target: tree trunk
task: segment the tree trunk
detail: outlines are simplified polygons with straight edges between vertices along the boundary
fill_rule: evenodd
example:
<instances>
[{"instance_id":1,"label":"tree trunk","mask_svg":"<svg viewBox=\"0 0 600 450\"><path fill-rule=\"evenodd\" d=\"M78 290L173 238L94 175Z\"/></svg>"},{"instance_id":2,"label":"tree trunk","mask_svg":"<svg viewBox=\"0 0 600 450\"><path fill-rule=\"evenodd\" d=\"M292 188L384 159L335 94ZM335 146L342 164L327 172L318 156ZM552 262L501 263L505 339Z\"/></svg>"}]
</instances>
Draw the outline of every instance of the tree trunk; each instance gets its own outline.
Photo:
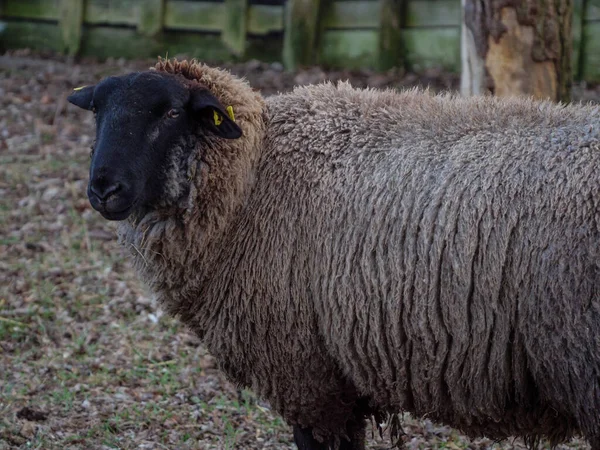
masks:
<instances>
[{"instance_id":1,"label":"tree trunk","mask_svg":"<svg viewBox=\"0 0 600 450\"><path fill-rule=\"evenodd\" d=\"M462 68L461 89L463 95L476 95L488 92L498 96L524 95L557 101L569 101L572 76L571 63L571 52L572 48L571 27L573 6L571 0L462 0L463 10L462 42L461 47Z\"/></svg>"}]
</instances>

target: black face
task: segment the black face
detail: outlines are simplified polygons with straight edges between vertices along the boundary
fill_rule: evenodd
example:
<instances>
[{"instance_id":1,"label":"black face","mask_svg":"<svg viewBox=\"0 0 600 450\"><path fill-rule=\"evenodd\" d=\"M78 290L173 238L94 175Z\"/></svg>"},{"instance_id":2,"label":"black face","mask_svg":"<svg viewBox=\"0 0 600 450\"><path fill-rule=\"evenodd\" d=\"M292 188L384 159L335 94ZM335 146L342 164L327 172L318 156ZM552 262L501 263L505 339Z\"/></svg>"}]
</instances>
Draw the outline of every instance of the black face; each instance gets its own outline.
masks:
<instances>
[{"instance_id":1,"label":"black face","mask_svg":"<svg viewBox=\"0 0 600 450\"><path fill-rule=\"evenodd\" d=\"M96 85L78 89L67 99L73 104L96 113L96 140L90 168L90 178L87 194L92 206L108 220L124 220L139 206L150 206L161 196L163 189L165 166L170 150L185 138L198 130L204 130L226 139L240 138L242 131L229 117L223 106L207 89L198 87L191 89L175 76L156 72L141 72L118 77L110 77Z\"/></svg>"}]
</instances>

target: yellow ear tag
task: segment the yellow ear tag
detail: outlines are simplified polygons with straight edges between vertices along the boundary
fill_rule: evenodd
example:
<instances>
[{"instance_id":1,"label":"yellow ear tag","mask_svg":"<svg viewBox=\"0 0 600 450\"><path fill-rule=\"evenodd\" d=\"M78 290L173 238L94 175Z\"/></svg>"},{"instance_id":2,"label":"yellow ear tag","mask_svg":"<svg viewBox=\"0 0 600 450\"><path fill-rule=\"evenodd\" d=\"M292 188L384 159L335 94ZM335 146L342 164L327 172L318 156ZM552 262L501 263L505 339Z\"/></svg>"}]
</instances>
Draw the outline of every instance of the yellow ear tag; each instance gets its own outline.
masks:
<instances>
[{"instance_id":1,"label":"yellow ear tag","mask_svg":"<svg viewBox=\"0 0 600 450\"><path fill-rule=\"evenodd\" d=\"M79 91L87 87L87 85L79 87L72 89L75 91Z\"/></svg>"},{"instance_id":2,"label":"yellow ear tag","mask_svg":"<svg viewBox=\"0 0 600 450\"><path fill-rule=\"evenodd\" d=\"M229 116L231 120L235 122L235 118L233 108L232 106L228 106L226 109Z\"/></svg>"},{"instance_id":3,"label":"yellow ear tag","mask_svg":"<svg viewBox=\"0 0 600 450\"><path fill-rule=\"evenodd\" d=\"M213 117L215 125L218 126L222 123L223 119L221 115L215 110L213 110Z\"/></svg>"}]
</instances>

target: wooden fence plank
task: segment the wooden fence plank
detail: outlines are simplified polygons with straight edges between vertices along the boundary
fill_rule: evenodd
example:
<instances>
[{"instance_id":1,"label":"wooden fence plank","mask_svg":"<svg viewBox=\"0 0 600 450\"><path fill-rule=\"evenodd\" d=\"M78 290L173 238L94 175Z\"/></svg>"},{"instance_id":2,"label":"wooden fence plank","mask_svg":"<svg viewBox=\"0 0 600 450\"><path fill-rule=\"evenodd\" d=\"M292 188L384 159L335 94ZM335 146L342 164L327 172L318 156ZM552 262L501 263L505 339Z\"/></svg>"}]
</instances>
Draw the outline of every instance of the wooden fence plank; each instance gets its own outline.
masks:
<instances>
[{"instance_id":1,"label":"wooden fence plank","mask_svg":"<svg viewBox=\"0 0 600 450\"><path fill-rule=\"evenodd\" d=\"M582 63L582 74L581 78L587 81L600 82L600 21L596 22L586 22L583 30L584 52L584 59Z\"/></svg>"},{"instance_id":2,"label":"wooden fence plank","mask_svg":"<svg viewBox=\"0 0 600 450\"><path fill-rule=\"evenodd\" d=\"M138 27L138 31L142 34L148 36L154 36L162 30L164 9L164 0L142 0L140 7L140 11Z\"/></svg>"},{"instance_id":3,"label":"wooden fence plank","mask_svg":"<svg viewBox=\"0 0 600 450\"><path fill-rule=\"evenodd\" d=\"M39 50L51 50L59 52L63 52L63 41L60 28L57 23L40 23L21 21L12 21L9 19L3 19L5 28L1 35L1 46L4 48L27 48Z\"/></svg>"},{"instance_id":4,"label":"wooden fence plank","mask_svg":"<svg viewBox=\"0 0 600 450\"><path fill-rule=\"evenodd\" d=\"M405 58L406 64L410 69L418 71L431 67L441 67L458 72L460 71L460 29L456 27L450 27L437 29L425 28L403 29L403 41L405 48Z\"/></svg>"},{"instance_id":5,"label":"wooden fence plank","mask_svg":"<svg viewBox=\"0 0 600 450\"><path fill-rule=\"evenodd\" d=\"M171 29L199 30L214 31L222 31L225 21L225 14L224 3L204 2L174 2L170 1L165 4L164 27Z\"/></svg>"},{"instance_id":6,"label":"wooden fence plank","mask_svg":"<svg viewBox=\"0 0 600 450\"><path fill-rule=\"evenodd\" d=\"M320 47L321 51L319 62L326 66L340 68L346 68L357 69L367 67L374 67L377 63L377 50L379 43L379 32L376 30L328 30L322 35Z\"/></svg>"},{"instance_id":7,"label":"wooden fence plank","mask_svg":"<svg viewBox=\"0 0 600 450\"><path fill-rule=\"evenodd\" d=\"M241 57L244 53L246 45L246 39L248 15L248 0L224 0L225 15L225 19L221 37L223 41L231 50L236 56Z\"/></svg>"},{"instance_id":8,"label":"wooden fence plank","mask_svg":"<svg viewBox=\"0 0 600 450\"><path fill-rule=\"evenodd\" d=\"M378 28L382 19L381 15L382 1L377 2L362 0L350 0L348 1L334 1L323 17L324 25L326 29ZM461 10L460 2L455 0L407 0L405 9L406 13L403 23L405 27L437 27L460 26Z\"/></svg>"},{"instance_id":9,"label":"wooden fence plank","mask_svg":"<svg viewBox=\"0 0 600 450\"><path fill-rule=\"evenodd\" d=\"M327 9L322 20L324 29L341 29L364 28L378 28L380 21L380 15L381 9L378 2L359 0L351 0L349 1L334 1Z\"/></svg>"},{"instance_id":10,"label":"wooden fence plank","mask_svg":"<svg viewBox=\"0 0 600 450\"><path fill-rule=\"evenodd\" d=\"M379 39L379 50L378 69L385 70L395 67L403 67L403 52L401 22L404 0L381 0L381 16Z\"/></svg>"},{"instance_id":11,"label":"wooden fence plank","mask_svg":"<svg viewBox=\"0 0 600 450\"><path fill-rule=\"evenodd\" d=\"M302 65L308 65L315 62L317 33L319 28L319 18L320 0L287 0L286 5L284 27L283 63L288 69L292 70Z\"/></svg>"},{"instance_id":12,"label":"wooden fence plank","mask_svg":"<svg viewBox=\"0 0 600 450\"><path fill-rule=\"evenodd\" d=\"M206 2L183 3L179 2L167 2L165 6L164 25L168 29L178 30L219 31L223 30L226 22L226 11L224 3ZM249 5L248 9L247 24L247 33L258 35L283 30L283 18L284 10L283 6L263 5Z\"/></svg>"},{"instance_id":13,"label":"wooden fence plank","mask_svg":"<svg viewBox=\"0 0 600 450\"><path fill-rule=\"evenodd\" d=\"M600 21L600 0L586 0L585 22L591 22Z\"/></svg>"},{"instance_id":14,"label":"wooden fence plank","mask_svg":"<svg viewBox=\"0 0 600 450\"><path fill-rule=\"evenodd\" d=\"M573 0L572 31L572 70L574 79L579 79L581 75L582 64L583 62L582 57L582 43L583 21L583 12L584 0Z\"/></svg>"},{"instance_id":15,"label":"wooden fence plank","mask_svg":"<svg viewBox=\"0 0 600 450\"><path fill-rule=\"evenodd\" d=\"M84 19L84 23L89 24L107 24L130 25L137 26L140 13L140 4L139 0L122 0L118 1L110 0L86 0Z\"/></svg>"},{"instance_id":16,"label":"wooden fence plank","mask_svg":"<svg viewBox=\"0 0 600 450\"><path fill-rule=\"evenodd\" d=\"M8 18L29 18L34 19L57 20L59 19L59 4L58 0L23 0L19 1L4 1L1 12L3 17Z\"/></svg>"},{"instance_id":17,"label":"wooden fence plank","mask_svg":"<svg viewBox=\"0 0 600 450\"><path fill-rule=\"evenodd\" d=\"M453 26L460 27L461 21L461 5L460 1L452 0L438 0L434 1L428 0L408 0L407 5L405 27L444 27Z\"/></svg>"},{"instance_id":18,"label":"wooden fence plank","mask_svg":"<svg viewBox=\"0 0 600 450\"><path fill-rule=\"evenodd\" d=\"M283 30L283 18L284 10L283 6L263 5L250 5L248 13L248 33L255 35L262 35Z\"/></svg>"},{"instance_id":19,"label":"wooden fence plank","mask_svg":"<svg viewBox=\"0 0 600 450\"><path fill-rule=\"evenodd\" d=\"M83 19L84 15L84 5L83 0L61 0L60 11L61 16L59 22L61 30L61 34L63 39L64 51L69 55L75 55L79 51L81 40Z\"/></svg>"},{"instance_id":20,"label":"wooden fence plank","mask_svg":"<svg viewBox=\"0 0 600 450\"><path fill-rule=\"evenodd\" d=\"M173 32L165 31L151 39L138 33L135 29L97 26L84 28L81 55L93 55L101 58L114 57L139 58L155 58L159 56L182 54L188 57L195 57L211 61L222 61L230 58L230 53L220 40L219 36L179 31Z\"/></svg>"}]
</instances>

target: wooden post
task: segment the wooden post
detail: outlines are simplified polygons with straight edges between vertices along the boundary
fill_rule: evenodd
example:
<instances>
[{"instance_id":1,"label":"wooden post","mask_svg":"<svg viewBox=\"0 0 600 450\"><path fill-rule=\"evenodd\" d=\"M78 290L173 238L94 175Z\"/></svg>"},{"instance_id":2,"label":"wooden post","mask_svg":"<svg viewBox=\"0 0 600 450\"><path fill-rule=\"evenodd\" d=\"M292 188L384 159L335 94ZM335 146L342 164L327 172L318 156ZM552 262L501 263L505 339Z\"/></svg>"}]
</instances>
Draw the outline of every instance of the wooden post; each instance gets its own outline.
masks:
<instances>
[{"instance_id":1,"label":"wooden post","mask_svg":"<svg viewBox=\"0 0 600 450\"><path fill-rule=\"evenodd\" d=\"M569 101L572 74L571 63L571 50L572 0L525 0L515 3L486 0L463 0L463 24L462 61L463 65L461 86L464 96L489 92L499 96L525 95L541 99Z\"/></svg>"},{"instance_id":2,"label":"wooden post","mask_svg":"<svg viewBox=\"0 0 600 450\"><path fill-rule=\"evenodd\" d=\"M572 42L573 47L572 54L573 78L576 79L580 79L582 75L583 61L584 61L583 52L583 48L584 44L583 39L584 15L585 4L584 0L573 0L573 5Z\"/></svg>"},{"instance_id":3,"label":"wooden post","mask_svg":"<svg viewBox=\"0 0 600 450\"><path fill-rule=\"evenodd\" d=\"M84 12L84 0L61 0L60 7L60 28L63 41L64 52L70 56L76 55L79 50L81 44L82 28Z\"/></svg>"},{"instance_id":4,"label":"wooden post","mask_svg":"<svg viewBox=\"0 0 600 450\"><path fill-rule=\"evenodd\" d=\"M403 0L381 0L380 34L379 51L379 70L386 70L395 67L403 67L403 49L401 31L401 21L403 10Z\"/></svg>"},{"instance_id":5,"label":"wooden post","mask_svg":"<svg viewBox=\"0 0 600 450\"><path fill-rule=\"evenodd\" d=\"M234 54L239 57L243 57L246 46L247 21L248 13L248 0L224 0L225 14L226 14L222 34L222 40Z\"/></svg>"},{"instance_id":6,"label":"wooden post","mask_svg":"<svg viewBox=\"0 0 600 450\"><path fill-rule=\"evenodd\" d=\"M154 36L162 30L164 11L164 0L142 0L141 5L139 21L137 29L142 34L148 36Z\"/></svg>"},{"instance_id":7,"label":"wooden post","mask_svg":"<svg viewBox=\"0 0 600 450\"><path fill-rule=\"evenodd\" d=\"M320 0L287 0L286 5L284 25L283 62L286 69L293 70L302 65L309 65L315 62L316 47L320 12Z\"/></svg>"}]
</instances>

